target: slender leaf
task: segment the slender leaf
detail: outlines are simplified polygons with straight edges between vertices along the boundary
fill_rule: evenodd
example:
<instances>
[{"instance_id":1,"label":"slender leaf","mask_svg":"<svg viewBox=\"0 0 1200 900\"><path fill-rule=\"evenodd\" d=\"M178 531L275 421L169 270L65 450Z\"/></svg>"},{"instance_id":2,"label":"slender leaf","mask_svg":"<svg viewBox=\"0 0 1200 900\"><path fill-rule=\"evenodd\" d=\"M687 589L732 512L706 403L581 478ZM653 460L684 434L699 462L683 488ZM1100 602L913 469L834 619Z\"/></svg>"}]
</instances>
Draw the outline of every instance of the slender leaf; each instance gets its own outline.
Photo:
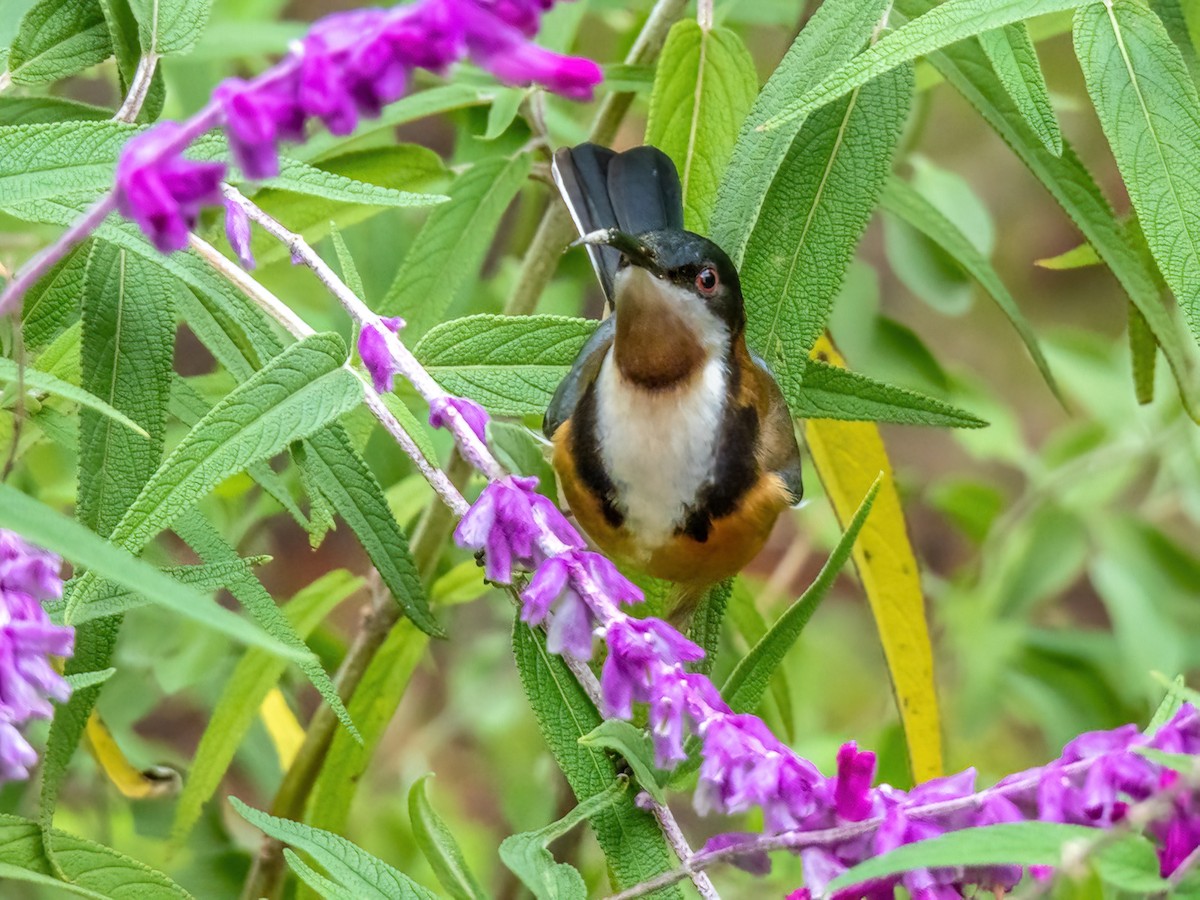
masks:
<instances>
[{"instance_id":1,"label":"slender leaf","mask_svg":"<svg viewBox=\"0 0 1200 900\"><path fill-rule=\"evenodd\" d=\"M450 202L435 208L416 237L388 292L380 303L380 309L387 315L402 315L408 323L406 334L417 338L442 319L456 298L476 277L496 233L500 218L529 174L531 163L529 154L519 154L512 159L496 158L479 162L457 179L449 190Z\"/></svg>"},{"instance_id":2,"label":"slender leaf","mask_svg":"<svg viewBox=\"0 0 1200 900\"><path fill-rule=\"evenodd\" d=\"M1165 279L1186 314L1196 340L1200 342L1200 96L1181 55L1156 15L1134 0L1115 0L1110 4L1098 4L1079 10L1075 20L1075 46L1090 94L1124 180L1147 243Z\"/></svg>"},{"instance_id":3,"label":"slender leaf","mask_svg":"<svg viewBox=\"0 0 1200 900\"><path fill-rule=\"evenodd\" d=\"M659 57L647 124L645 143L658 147L675 161L681 178L686 228L706 235L720 179L732 152L739 127L754 102L759 82L751 55L736 32L723 28L702 28L694 19L684 19L672 26Z\"/></svg>"},{"instance_id":4,"label":"slender leaf","mask_svg":"<svg viewBox=\"0 0 1200 900\"><path fill-rule=\"evenodd\" d=\"M582 875L573 867L565 863L557 863L547 849L548 844L562 836L587 818L593 818L603 811L610 810L626 791L627 783L619 779L603 792L594 795L583 801L565 817L538 831L511 835L501 842L499 853L505 864L533 894L537 900L587 900L587 890Z\"/></svg>"},{"instance_id":5,"label":"slender leaf","mask_svg":"<svg viewBox=\"0 0 1200 900\"><path fill-rule=\"evenodd\" d=\"M602 723L578 741L585 746L607 749L620 754L629 765L639 785L661 804L667 803L663 787L664 777L654 768L655 752L650 736L645 731L629 722L618 719L605 719Z\"/></svg>"},{"instance_id":6,"label":"slender leaf","mask_svg":"<svg viewBox=\"0 0 1200 900\"><path fill-rule=\"evenodd\" d=\"M16 363L6 358L0 358L0 382L8 382L14 385L22 380L27 390L33 390L61 397L74 402L118 423L144 438L148 438L147 432L133 420L93 394L79 387L40 370L26 367L20 373Z\"/></svg>"},{"instance_id":7,"label":"slender leaf","mask_svg":"<svg viewBox=\"0 0 1200 900\"><path fill-rule=\"evenodd\" d=\"M431 206L446 202L449 198L438 194L416 193L373 183L314 166L293 159L283 158L279 175L262 183L266 187L330 201L396 208Z\"/></svg>"},{"instance_id":8,"label":"slender leaf","mask_svg":"<svg viewBox=\"0 0 1200 900\"><path fill-rule=\"evenodd\" d=\"M722 696L735 712L753 712L758 706L773 676L831 587L850 556L852 549L877 497L884 476L880 473L861 503L819 574L796 602L791 605L739 662L721 688Z\"/></svg>"},{"instance_id":9,"label":"slender leaf","mask_svg":"<svg viewBox=\"0 0 1200 900\"><path fill-rule=\"evenodd\" d=\"M113 110L64 98L48 96L0 96L0 126L9 126L29 124L44 124L68 121L103 120L111 117Z\"/></svg>"},{"instance_id":10,"label":"slender leaf","mask_svg":"<svg viewBox=\"0 0 1200 900\"><path fill-rule=\"evenodd\" d=\"M426 775L414 782L408 793L408 807L410 820L417 843L439 882L453 900L484 900L487 896L471 871L453 833L433 808L427 794L427 786L431 775Z\"/></svg>"},{"instance_id":11,"label":"slender leaf","mask_svg":"<svg viewBox=\"0 0 1200 900\"><path fill-rule=\"evenodd\" d=\"M790 100L816 85L832 69L850 60L866 42L888 7L888 0L828 0L821 4L800 33L760 93L742 126L728 167L721 180L711 222L713 239L739 267L773 181L802 125L799 119L768 132L758 128Z\"/></svg>"},{"instance_id":12,"label":"slender leaf","mask_svg":"<svg viewBox=\"0 0 1200 900\"><path fill-rule=\"evenodd\" d=\"M973 428L986 427L987 422L948 403L905 389L882 383L838 366L828 365L819 352L808 364L798 394L788 402L792 414L798 418L855 421L878 421L912 425Z\"/></svg>"},{"instance_id":13,"label":"slender leaf","mask_svg":"<svg viewBox=\"0 0 1200 900\"><path fill-rule=\"evenodd\" d=\"M688 631L688 637L705 651L705 657L695 664L693 670L707 674L711 673L714 666L726 612L734 589L733 578L723 582L710 588L695 610Z\"/></svg>"},{"instance_id":14,"label":"slender leaf","mask_svg":"<svg viewBox=\"0 0 1200 900\"><path fill-rule=\"evenodd\" d=\"M576 796L581 802L604 793L618 783L618 774L611 758L603 752L581 745L578 739L594 730L602 722L599 714L561 658L546 651L544 637L518 620L514 624L513 643L519 674L543 735ZM636 807L627 792L622 794L616 804L596 814L591 820L597 839L606 856L615 888L619 890L647 880L673 866L674 862L653 817L647 812ZM658 892L656 896L682 898L677 886Z\"/></svg>"},{"instance_id":15,"label":"slender leaf","mask_svg":"<svg viewBox=\"0 0 1200 900\"><path fill-rule=\"evenodd\" d=\"M185 53L194 47L201 35L208 19L213 0L129 0L138 22L140 41L144 50L160 56Z\"/></svg>"},{"instance_id":16,"label":"slender leaf","mask_svg":"<svg viewBox=\"0 0 1200 900\"><path fill-rule=\"evenodd\" d=\"M90 240L76 248L30 288L23 301L22 316L23 339L26 347L33 352L49 344L63 328L78 317L83 284L91 247Z\"/></svg>"},{"instance_id":17,"label":"slender leaf","mask_svg":"<svg viewBox=\"0 0 1200 900\"><path fill-rule=\"evenodd\" d=\"M250 807L231 796L230 802L241 816L268 835L310 855L340 886L347 889L356 900L436 900L436 895L393 868L340 836L296 822L275 817Z\"/></svg>"},{"instance_id":18,"label":"slender leaf","mask_svg":"<svg viewBox=\"0 0 1200 900\"><path fill-rule=\"evenodd\" d=\"M1036 336L1018 306L989 260L953 223L922 195L906 182L894 176L888 181L882 196L882 208L900 218L935 242L982 285L1012 324L1051 390L1061 400L1061 393L1042 351Z\"/></svg>"},{"instance_id":19,"label":"slender leaf","mask_svg":"<svg viewBox=\"0 0 1200 900\"><path fill-rule=\"evenodd\" d=\"M413 353L447 391L472 398L497 415L543 414L557 386L598 323L593 320L540 315L523 317L476 315L448 321L434 327L416 345Z\"/></svg>"},{"instance_id":20,"label":"slender leaf","mask_svg":"<svg viewBox=\"0 0 1200 900\"><path fill-rule=\"evenodd\" d=\"M103 13L97 0L39 0L23 17L8 58L8 68L14 83L30 85L56 81L77 73L108 58L113 51Z\"/></svg>"},{"instance_id":21,"label":"slender leaf","mask_svg":"<svg viewBox=\"0 0 1200 900\"><path fill-rule=\"evenodd\" d=\"M1035 16L1076 8L1096 0L946 0L916 19L888 34L799 97L786 105L771 119L764 123L764 129L769 130L791 120L800 119L890 70L958 41Z\"/></svg>"},{"instance_id":22,"label":"slender leaf","mask_svg":"<svg viewBox=\"0 0 1200 900\"><path fill-rule=\"evenodd\" d=\"M1033 42L1024 23L1017 23L979 34L979 42L992 64L997 76L1032 130L1051 153L1059 157L1062 152L1062 137L1059 125L1050 101L1049 92Z\"/></svg>"}]
</instances>

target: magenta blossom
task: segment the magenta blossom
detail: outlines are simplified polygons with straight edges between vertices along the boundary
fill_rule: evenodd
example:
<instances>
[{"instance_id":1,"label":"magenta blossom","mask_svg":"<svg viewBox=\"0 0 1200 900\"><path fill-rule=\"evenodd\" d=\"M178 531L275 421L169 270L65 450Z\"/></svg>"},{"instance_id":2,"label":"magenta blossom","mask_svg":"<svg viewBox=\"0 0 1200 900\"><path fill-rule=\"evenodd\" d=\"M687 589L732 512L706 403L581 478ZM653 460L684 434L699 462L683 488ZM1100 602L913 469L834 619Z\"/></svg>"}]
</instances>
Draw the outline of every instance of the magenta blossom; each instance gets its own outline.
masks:
<instances>
[{"instance_id":1,"label":"magenta blossom","mask_svg":"<svg viewBox=\"0 0 1200 900\"><path fill-rule=\"evenodd\" d=\"M372 379L375 390L379 393L389 393L393 390L395 375L400 371L388 344L385 330L395 334L405 325L404 319L397 317L388 317L364 323L358 339L359 354Z\"/></svg>"},{"instance_id":2,"label":"magenta blossom","mask_svg":"<svg viewBox=\"0 0 1200 900\"><path fill-rule=\"evenodd\" d=\"M0 529L0 782L25 779L38 757L20 730L30 719L51 717L51 700L64 701L71 695L68 685L50 664L48 656L70 656L73 651L73 629L53 625L41 605L42 601L62 597L62 583L59 573L61 562L58 557L34 547L13 532Z\"/></svg>"},{"instance_id":3,"label":"magenta blossom","mask_svg":"<svg viewBox=\"0 0 1200 900\"><path fill-rule=\"evenodd\" d=\"M227 238L232 248L235 252L243 268L249 271L254 269L256 264L251 248L251 230L249 217L243 206L234 200L226 199L224 203L225 211L225 229Z\"/></svg>"},{"instance_id":4,"label":"magenta blossom","mask_svg":"<svg viewBox=\"0 0 1200 900\"><path fill-rule=\"evenodd\" d=\"M464 420L478 439L486 443L486 432L490 418L482 406L467 398L446 395L433 401L430 406L429 424L436 428L448 427L449 418L446 410L453 408Z\"/></svg>"},{"instance_id":5,"label":"magenta blossom","mask_svg":"<svg viewBox=\"0 0 1200 900\"><path fill-rule=\"evenodd\" d=\"M494 583L508 584L512 582L514 563L532 569L535 565L537 531L534 524L531 497L536 495L537 478L510 476L489 484L459 523L455 531L455 539L459 546L485 552L485 576Z\"/></svg>"}]
</instances>

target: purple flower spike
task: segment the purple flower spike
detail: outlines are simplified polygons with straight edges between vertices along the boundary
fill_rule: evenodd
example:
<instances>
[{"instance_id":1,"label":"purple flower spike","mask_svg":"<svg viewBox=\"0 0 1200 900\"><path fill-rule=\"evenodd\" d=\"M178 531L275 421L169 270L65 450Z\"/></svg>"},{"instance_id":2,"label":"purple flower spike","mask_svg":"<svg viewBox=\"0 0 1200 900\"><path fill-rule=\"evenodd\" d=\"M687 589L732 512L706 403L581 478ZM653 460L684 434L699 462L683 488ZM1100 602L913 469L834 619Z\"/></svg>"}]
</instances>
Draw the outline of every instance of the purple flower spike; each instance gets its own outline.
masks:
<instances>
[{"instance_id":1,"label":"purple flower spike","mask_svg":"<svg viewBox=\"0 0 1200 900\"><path fill-rule=\"evenodd\" d=\"M238 78L230 78L218 86L213 95L222 107L231 148L239 166L249 179L273 178L279 171L277 144L283 138L298 140L304 137L304 112L293 97L295 78L281 78L279 82L257 87Z\"/></svg>"},{"instance_id":2,"label":"purple flower spike","mask_svg":"<svg viewBox=\"0 0 1200 900\"><path fill-rule=\"evenodd\" d=\"M40 601L61 596L60 561L56 556L34 547L12 532L0 529L0 782L25 779L38 757L19 729L32 718L50 718L52 710L49 700L65 701L71 695L68 685L49 663L48 656L70 656L73 651L74 634L73 629L52 625Z\"/></svg>"},{"instance_id":3,"label":"purple flower spike","mask_svg":"<svg viewBox=\"0 0 1200 900\"><path fill-rule=\"evenodd\" d=\"M627 719L632 716L632 701L649 702L660 671L678 666L682 675L682 664L703 659L704 651L662 620L653 618L641 620L623 617L610 624L605 637L609 651L602 670L601 685L606 707L609 715Z\"/></svg>"},{"instance_id":4,"label":"purple flower spike","mask_svg":"<svg viewBox=\"0 0 1200 900\"><path fill-rule=\"evenodd\" d=\"M858 751L856 743L852 741L841 746L837 755L837 774L834 792L836 812L840 818L849 821L860 821L869 817L872 813L871 784L874 776L876 757L872 751Z\"/></svg>"},{"instance_id":5,"label":"purple flower spike","mask_svg":"<svg viewBox=\"0 0 1200 900\"><path fill-rule=\"evenodd\" d=\"M508 584L512 582L512 569L515 562L533 568L537 531L530 500L538 479L511 476L488 485L460 522L455 531L456 542L462 547L485 551L485 576L494 583Z\"/></svg>"},{"instance_id":6,"label":"purple flower spike","mask_svg":"<svg viewBox=\"0 0 1200 900\"><path fill-rule=\"evenodd\" d=\"M136 222L149 237L159 251L166 253L186 247L189 231L194 227L202 206L221 202L218 186L226 172L222 163L185 160L178 152L165 152L164 147L175 140L180 130L178 124L167 122L129 140L117 165L115 197L119 211Z\"/></svg>"},{"instance_id":7,"label":"purple flower spike","mask_svg":"<svg viewBox=\"0 0 1200 900\"><path fill-rule=\"evenodd\" d=\"M486 443L486 430L490 419L488 413L478 403L466 398L447 395L432 401L428 424L436 428L449 428L448 408L453 408L465 421L479 440Z\"/></svg>"},{"instance_id":8,"label":"purple flower spike","mask_svg":"<svg viewBox=\"0 0 1200 900\"><path fill-rule=\"evenodd\" d=\"M227 239L234 250L243 268L249 271L254 269L256 264L251 248L251 230L249 218L244 208L238 203L232 200L226 199L225 204L225 228Z\"/></svg>"},{"instance_id":9,"label":"purple flower spike","mask_svg":"<svg viewBox=\"0 0 1200 900\"><path fill-rule=\"evenodd\" d=\"M379 393L390 393L394 387L394 377L399 372L399 368L389 348L384 328L395 334L405 323L400 317L380 318L378 323L364 323L358 341L359 354L372 379L375 390Z\"/></svg>"}]
</instances>

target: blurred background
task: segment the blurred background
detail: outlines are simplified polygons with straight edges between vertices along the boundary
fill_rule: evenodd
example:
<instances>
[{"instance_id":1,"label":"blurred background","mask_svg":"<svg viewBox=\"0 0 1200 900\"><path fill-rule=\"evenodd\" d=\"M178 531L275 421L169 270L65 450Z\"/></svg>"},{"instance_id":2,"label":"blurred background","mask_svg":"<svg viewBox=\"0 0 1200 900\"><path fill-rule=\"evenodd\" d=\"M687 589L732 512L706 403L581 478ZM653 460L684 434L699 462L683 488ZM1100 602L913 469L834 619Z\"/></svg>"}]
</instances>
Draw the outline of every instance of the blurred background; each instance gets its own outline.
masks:
<instances>
[{"instance_id":1,"label":"blurred background","mask_svg":"<svg viewBox=\"0 0 1200 900\"><path fill-rule=\"evenodd\" d=\"M1048 759L1079 731L1147 721L1170 680L1200 665L1200 430L1185 417L1161 359L1154 403L1140 407L1134 399L1126 334L1127 299L1103 266L1062 269L1037 264L1079 246L1081 238L1061 210L965 101L921 65L918 98L902 145L900 171L989 256L1038 334L1071 408L1055 401L1004 316L950 258L905 224L877 215L863 240L835 308L830 331L853 369L951 401L992 423L976 432L883 426L922 572L933 638L949 771L975 765L982 784ZM432 803L452 826L478 876L501 898L520 893L494 852L503 836L544 825L573 805L528 708L510 655L511 607L505 597L483 591L473 559L449 549L433 591L451 639L411 649L411 682L383 745L363 778L345 834L402 870L433 884L411 837L405 796L411 782L432 771ZM863 594L849 569L804 633L772 689L765 713L769 724L827 773L843 740L880 751L881 779L904 786L907 764L879 642ZM186 767L237 657L224 642L149 608L132 614L100 709L135 764ZM235 897L258 832L213 804L187 848L165 861L161 837L171 827L171 800L128 803L87 762L79 759L59 814L59 824L165 868L200 897ZM216 0L209 29L192 55L165 62L166 118L181 118L198 109L220 78L259 71L316 17L355 4L296 0ZM206 504L242 553L270 555L261 578L280 601L336 569L367 576L367 560L347 528L335 528L315 550L307 534L248 479L234 479ZM516 151L532 136L520 116L494 135L486 106L473 106L363 138L358 149L400 144L381 183L413 190L437 189L480 156ZM806 506L782 521L746 580L752 607L769 623L810 584L840 532L809 465ZM1129 207L1071 51L1069 14L1035 20L1033 31L1063 130L1120 211ZM424 213L330 204L304 233L331 259L327 220L337 221L362 274L368 302L386 293ZM578 0L551 13L542 41L608 63L621 59L650 3ZM452 312L500 311L551 190L534 179L506 213L482 276ZM802 0L717 1L717 18L742 34L765 81L811 11ZM257 244L261 280L318 328L348 332L347 322L313 278L264 242ZM280 780L277 742L256 722L222 790L262 807ZM411 527L430 494L387 440L373 439L367 453L403 523ZM538 311L595 315L600 297L581 252L566 256ZM348 597L310 639L330 669L336 665L367 603L365 582L341 580ZM547 97L545 119L555 144L583 140L592 109ZM799 865L782 858L767 885L721 871L717 883L732 896L762 896L796 887ZM65 84L65 96L111 106L118 100L111 63ZM603 860L591 837L581 830L554 848L602 886ZM621 148L641 144L651 72L623 71L641 92L615 143ZM50 447L29 459L41 482L73 496L73 469ZM196 339L181 333L176 368L185 375L205 375L215 366ZM302 723L316 703L312 688L292 672L284 690ZM682 795L675 804L696 844L729 823L696 820ZM1 0L0 44L5 44L29 0ZM747 623L731 622L724 665L745 651ZM22 236L6 231L0 252L19 250ZM468 72L457 79L482 84L486 77Z\"/></svg>"}]
</instances>

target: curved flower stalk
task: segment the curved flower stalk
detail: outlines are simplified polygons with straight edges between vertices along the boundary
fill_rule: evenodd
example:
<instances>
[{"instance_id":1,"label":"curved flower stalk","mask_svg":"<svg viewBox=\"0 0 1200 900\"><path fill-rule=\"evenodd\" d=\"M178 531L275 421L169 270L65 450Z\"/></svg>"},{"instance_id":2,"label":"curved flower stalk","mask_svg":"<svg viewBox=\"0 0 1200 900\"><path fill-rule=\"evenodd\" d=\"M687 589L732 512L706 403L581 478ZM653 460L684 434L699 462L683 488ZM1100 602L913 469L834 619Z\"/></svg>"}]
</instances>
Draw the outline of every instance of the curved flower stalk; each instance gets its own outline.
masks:
<instances>
[{"instance_id":1,"label":"curved flower stalk","mask_svg":"<svg viewBox=\"0 0 1200 900\"><path fill-rule=\"evenodd\" d=\"M223 125L237 163L247 177L258 179L277 175L280 141L304 141L309 121L320 120L335 135L351 133L361 117L377 117L384 107L403 96L416 67L439 72L464 59L472 60L508 85L537 84L573 99L590 99L603 74L591 60L558 55L529 42L554 0L421 0L409 5L332 14L318 21L280 62L250 82L231 78L218 87L211 102L185 123L162 122L128 142L117 165L114 191L103 197L56 242L44 250L17 273L0 296L0 315L12 308L34 282L115 209L138 223L162 253L184 248L202 207L221 203L219 186L227 171L223 164L184 159L183 151L206 130ZM248 262L242 221L229 221L230 237L244 262Z\"/></svg>"},{"instance_id":2,"label":"curved flower stalk","mask_svg":"<svg viewBox=\"0 0 1200 900\"><path fill-rule=\"evenodd\" d=\"M48 656L69 656L73 653L74 632L72 628L53 625L42 606L44 600L62 597L61 560L56 556L29 544L13 532L0 529L0 783L28 778L30 767L36 763L38 756L20 731L27 722L35 718L48 719L52 713L51 699L63 703L70 695L70 688L49 662Z\"/></svg>"}]
</instances>

